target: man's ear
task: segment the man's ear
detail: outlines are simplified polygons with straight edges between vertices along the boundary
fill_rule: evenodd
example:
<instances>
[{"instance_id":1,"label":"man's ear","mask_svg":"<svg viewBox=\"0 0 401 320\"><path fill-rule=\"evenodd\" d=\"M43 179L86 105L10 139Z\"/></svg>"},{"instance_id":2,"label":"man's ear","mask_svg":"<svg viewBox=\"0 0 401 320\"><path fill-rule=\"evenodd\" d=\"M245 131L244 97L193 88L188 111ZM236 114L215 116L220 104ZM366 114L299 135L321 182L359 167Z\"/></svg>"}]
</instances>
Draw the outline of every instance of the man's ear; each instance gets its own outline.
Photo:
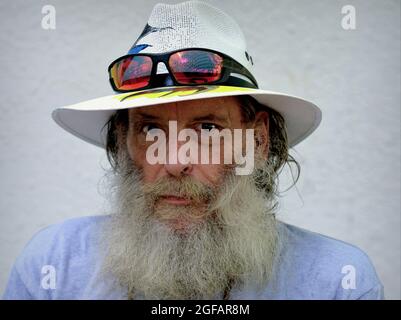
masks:
<instances>
[{"instance_id":1,"label":"man's ear","mask_svg":"<svg viewBox=\"0 0 401 320\"><path fill-rule=\"evenodd\" d=\"M255 151L262 156L267 160L270 140L269 137L269 115L267 111L260 111L256 114L254 123L255 141Z\"/></svg>"}]
</instances>

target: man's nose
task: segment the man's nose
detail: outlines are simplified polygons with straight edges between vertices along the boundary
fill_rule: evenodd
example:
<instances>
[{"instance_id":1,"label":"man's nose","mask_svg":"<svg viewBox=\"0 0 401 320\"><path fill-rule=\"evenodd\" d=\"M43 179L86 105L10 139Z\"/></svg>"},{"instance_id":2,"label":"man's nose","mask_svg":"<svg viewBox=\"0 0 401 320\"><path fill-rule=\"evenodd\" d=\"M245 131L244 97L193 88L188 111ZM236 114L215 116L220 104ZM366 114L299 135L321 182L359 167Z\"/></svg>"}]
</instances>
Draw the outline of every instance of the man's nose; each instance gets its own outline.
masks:
<instances>
[{"instance_id":1,"label":"man's nose","mask_svg":"<svg viewBox=\"0 0 401 320\"><path fill-rule=\"evenodd\" d=\"M180 159L178 151L182 143L178 143L177 146L178 147L168 148L167 153L167 160L165 165L164 166L166 171L171 175L176 177L180 177L184 175L188 175L192 173L193 165L190 161L190 163L185 163L189 161L181 161L184 159Z\"/></svg>"}]
</instances>

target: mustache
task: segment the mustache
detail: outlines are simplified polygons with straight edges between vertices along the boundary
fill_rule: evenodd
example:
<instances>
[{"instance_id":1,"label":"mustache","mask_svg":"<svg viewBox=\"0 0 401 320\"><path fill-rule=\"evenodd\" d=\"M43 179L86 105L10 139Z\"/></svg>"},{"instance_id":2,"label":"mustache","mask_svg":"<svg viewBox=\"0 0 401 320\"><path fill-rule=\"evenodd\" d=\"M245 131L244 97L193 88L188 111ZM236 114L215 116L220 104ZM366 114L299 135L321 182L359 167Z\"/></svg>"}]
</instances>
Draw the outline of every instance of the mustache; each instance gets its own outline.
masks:
<instances>
[{"instance_id":1,"label":"mustache","mask_svg":"<svg viewBox=\"0 0 401 320\"><path fill-rule=\"evenodd\" d=\"M185 198L192 200L196 202L201 202L210 201L215 198L217 192L216 188L201 182L189 176L184 176L180 178L163 177L152 183L144 183L142 186L142 191L146 197L150 198L154 201L161 197L168 195L173 196Z\"/></svg>"}]
</instances>

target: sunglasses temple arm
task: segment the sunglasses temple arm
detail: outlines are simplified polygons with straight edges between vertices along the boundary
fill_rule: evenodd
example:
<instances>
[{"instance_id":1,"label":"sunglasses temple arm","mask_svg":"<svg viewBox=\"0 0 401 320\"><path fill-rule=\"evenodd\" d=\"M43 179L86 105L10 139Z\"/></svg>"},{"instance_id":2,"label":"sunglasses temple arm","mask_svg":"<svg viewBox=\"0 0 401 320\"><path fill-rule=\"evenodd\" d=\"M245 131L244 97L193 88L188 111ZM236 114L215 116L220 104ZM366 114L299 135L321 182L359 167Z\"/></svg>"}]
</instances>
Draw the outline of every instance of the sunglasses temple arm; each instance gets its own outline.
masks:
<instances>
[{"instance_id":1,"label":"sunglasses temple arm","mask_svg":"<svg viewBox=\"0 0 401 320\"><path fill-rule=\"evenodd\" d=\"M256 80L250 72L242 65L236 61L235 60L231 60L229 64L226 66L230 68L230 72L233 71L237 72L247 77L256 87L257 88L259 88L258 84Z\"/></svg>"}]
</instances>

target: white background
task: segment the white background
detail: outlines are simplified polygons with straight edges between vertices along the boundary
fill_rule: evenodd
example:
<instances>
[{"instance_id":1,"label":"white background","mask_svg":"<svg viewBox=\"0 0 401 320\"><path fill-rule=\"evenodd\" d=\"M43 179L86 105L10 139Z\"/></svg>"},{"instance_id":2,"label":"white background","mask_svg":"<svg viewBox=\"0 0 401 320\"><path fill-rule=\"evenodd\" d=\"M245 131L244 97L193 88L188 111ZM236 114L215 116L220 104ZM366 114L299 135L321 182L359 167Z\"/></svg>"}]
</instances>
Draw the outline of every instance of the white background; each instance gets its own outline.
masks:
<instances>
[{"instance_id":1,"label":"white background","mask_svg":"<svg viewBox=\"0 0 401 320\"><path fill-rule=\"evenodd\" d=\"M400 0L372 1L293 0L279 1L226 1L210 1L231 15L242 27L257 69L256 74L261 88L291 93L314 101L323 111L323 122L314 134L295 148L293 153L302 166L302 175L296 189L292 189L281 198L280 218L285 221L357 245L370 256L384 285L387 298L400 298ZM108 81L107 66L112 60L126 53L143 29L156 1L37 1L7 0L0 3L0 93L0 293L4 289L13 261L33 234L45 226L78 216L104 214L105 201L97 191L107 163L104 151L80 140L58 128L49 115L54 107L112 94ZM347 4L356 6L356 30L346 31L341 26L341 7ZM56 7L56 30L41 29L42 5L51 4Z\"/></svg>"}]
</instances>

